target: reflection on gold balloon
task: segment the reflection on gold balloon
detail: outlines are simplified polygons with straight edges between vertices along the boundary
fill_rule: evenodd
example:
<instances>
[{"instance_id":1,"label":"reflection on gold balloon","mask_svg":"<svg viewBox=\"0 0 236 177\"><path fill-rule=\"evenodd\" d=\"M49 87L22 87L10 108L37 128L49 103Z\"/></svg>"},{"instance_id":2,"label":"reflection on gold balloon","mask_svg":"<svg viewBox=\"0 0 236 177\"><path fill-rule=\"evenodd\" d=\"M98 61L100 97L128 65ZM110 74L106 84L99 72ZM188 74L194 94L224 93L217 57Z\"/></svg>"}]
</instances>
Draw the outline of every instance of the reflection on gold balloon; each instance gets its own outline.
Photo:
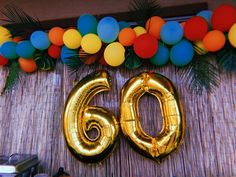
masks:
<instances>
[{"instance_id":1,"label":"reflection on gold balloon","mask_svg":"<svg viewBox=\"0 0 236 177\"><path fill-rule=\"evenodd\" d=\"M91 99L98 93L103 91L107 91L111 89L110 79L108 73L105 71L100 71L92 74L86 77L79 82L72 90L67 100L64 112L63 119L63 127L65 139L69 149L72 154L78 159L84 162L92 163L101 161L108 156L113 149L116 141L119 130L119 126L113 113L103 108L99 107L90 106L88 105ZM94 139L90 138L86 133L91 130L96 129L99 135Z\"/></svg>"},{"instance_id":2,"label":"reflection on gold balloon","mask_svg":"<svg viewBox=\"0 0 236 177\"><path fill-rule=\"evenodd\" d=\"M130 143L134 148L136 150L145 156L153 159L159 161L170 154L173 151L181 144L184 138L185 130L185 123L183 111L181 103L179 99L176 91L172 83L168 79L161 75L152 73L143 73L130 79L124 86L121 93L121 99L120 122L122 130L124 134L130 142ZM147 92L155 96L160 102L163 119L163 126L161 131L157 137L152 137L147 134L142 130L139 119L138 112L138 105L140 97L146 92Z\"/></svg>"}]
</instances>

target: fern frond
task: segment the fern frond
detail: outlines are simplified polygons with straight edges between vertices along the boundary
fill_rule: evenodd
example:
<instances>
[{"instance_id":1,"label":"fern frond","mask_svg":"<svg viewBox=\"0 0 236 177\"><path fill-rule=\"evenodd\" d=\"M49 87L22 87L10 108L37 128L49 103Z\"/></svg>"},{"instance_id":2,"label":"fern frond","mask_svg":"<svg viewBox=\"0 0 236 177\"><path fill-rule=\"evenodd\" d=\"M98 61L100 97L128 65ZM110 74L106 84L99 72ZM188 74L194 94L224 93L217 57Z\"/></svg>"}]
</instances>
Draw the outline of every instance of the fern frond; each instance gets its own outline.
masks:
<instances>
[{"instance_id":1,"label":"fern frond","mask_svg":"<svg viewBox=\"0 0 236 177\"><path fill-rule=\"evenodd\" d=\"M151 17L161 12L161 7L158 1L154 0L132 0L130 3L129 9L133 14L134 21L135 21L140 25L145 26L146 21Z\"/></svg>"},{"instance_id":2,"label":"fern frond","mask_svg":"<svg viewBox=\"0 0 236 177\"><path fill-rule=\"evenodd\" d=\"M7 77L5 85L1 94L4 94L12 90L16 85L20 78L20 74L21 70L19 66L19 63L16 61L12 61L9 65L9 73Z\"/></svg>"},{"instance_id":3,"label":"fern frond","mask_svg":"<svg viewBox=\"0 0 236 177\"><path fill-rule=\"evenodd\" d=\"M187 66L184 68L182 68L183 72L181 74L181 78L183 82L188 88L192 93L202 94L204 90L211 92L215 90L214 89L218 87L220 83L220 80L219 69L206 59L206 57L200 56L196 57L195 57L191 63Z\"/></svg>"}]
</instances>

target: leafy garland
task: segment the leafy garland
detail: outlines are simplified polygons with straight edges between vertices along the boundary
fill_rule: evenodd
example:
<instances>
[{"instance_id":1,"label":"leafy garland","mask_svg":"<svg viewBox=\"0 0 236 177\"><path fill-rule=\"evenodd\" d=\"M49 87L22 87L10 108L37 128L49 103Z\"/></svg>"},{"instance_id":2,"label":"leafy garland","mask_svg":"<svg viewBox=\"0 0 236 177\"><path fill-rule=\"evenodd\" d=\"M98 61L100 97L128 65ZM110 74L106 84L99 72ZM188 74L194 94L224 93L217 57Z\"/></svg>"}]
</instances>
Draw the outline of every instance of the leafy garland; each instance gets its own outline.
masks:
<instances>
[{"instance_id":1,"label":"leafy garland","mask_svg":"<svg viewBox=\"0 0 236 177\"><path fill-rule=\"evenodd\" d=\"M195 56L191 63L184 68L181 74L181 78L183 82L192 93L201 94L203 93L204 89L207 91L211 92L215 91L213 90L218 87L220 83L220 80L219 69L207 59L206 60L206 56Z\"/></svg>"},{"instance_id":2,"label":"leafy garland","mask_svg":"<svg viewBox=\"0 0 236 177\"><path fill-rule=\"evenodd\" d=\"M9 92L15 85L16 87L16 85L20 78L20 74L21 70L19 66L19 63L15 61L13 63L12 61L9 65L9 73L7 77L7 79L5 85L1 94Z\"/></svg>"},{"instance_id":3,"label":"leafy garland","mask_svg":"<svg viewBox=\"0 0 236 177\"><path fill-rule=\"evenodd\" d=\"M219 67L225 71L228 72L236 72L236 50L231 44L230 45L228 41L227 40L226 44L223 49L216 54L216 61Z\"/></svg>"},{"instance_id":4,"label":"leafy garland","mask_svg":"<svg viewBox=\"0 0 236 177\"><path fill-rule=\"evenodd\" d=\"M222 69L227 72L236 72L236 49L227 41L223 49L214 54L210 53L203 55L194 54L195 55L191 63L184 67L180 68L181 72L181 79L192 93L201 94L205 90L211 92L217 87L219 86L220 82L219 70ZM24 39L29 39L31 33L36 30L43 29L39 20L32 17L18 7L12 4L5 6L5 10L0 11L7 19L0 19L9 23L8 27L13 37L20 36ZM161 6L154 0L132 0L129 7L134 17L133 17L137 24L141 24L143 26L149 18L161 11ZM65 64L68 66L72 74L76 74L82 64L87 62L90 64L96 62L96 61L101 62L106 45L105 44L97 54L87 54L81 49L77 55L69 56ZM38 69L46 71L54 69L57 61L48 55L47 51L36 50L33 57L36 63ZM21 70L17 61L9 60L8 64L9 68L9 73L3 91L5 93L11 90L17 83L20 77ZM126 51L126 59L124 64L126 68L131 69L139 68L144 62L140 57L136 55L133 48L129 47ZM201 53L202 49L197 46L194 46L196 52ZM216 64L212 58L216 59Z\"/></svg>"}]
</instances>

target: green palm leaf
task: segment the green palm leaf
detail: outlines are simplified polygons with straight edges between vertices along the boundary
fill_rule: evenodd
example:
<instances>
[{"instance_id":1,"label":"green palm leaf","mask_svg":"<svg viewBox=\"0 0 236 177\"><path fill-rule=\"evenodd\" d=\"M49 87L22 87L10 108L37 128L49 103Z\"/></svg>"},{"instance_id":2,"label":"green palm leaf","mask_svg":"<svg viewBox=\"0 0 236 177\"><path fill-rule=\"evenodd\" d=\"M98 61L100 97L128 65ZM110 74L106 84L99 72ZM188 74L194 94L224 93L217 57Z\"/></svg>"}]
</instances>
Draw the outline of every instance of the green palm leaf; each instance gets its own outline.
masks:
<instances>
[{"instance_id":1,"label":"green palm leaf","mask_svg":"<svg viewBox=\"0 0 236 177\"><path fill-rule=\"evenodd\" d=\"M140 67L143 63L141 59L135 54L133 49L131 48L129 49L128 50L125 60L125 67L129 69L136 69Z\"/></svg>"},{"instance_id":2,"label":"green palm leaf","mask_svg":"<svg viewBox=\"0 0 236 177\"><path fill-rule=\"evenodd\" d=\"M220 82L220 77L218 68L208 61L206 57L202 56L198 56L193 59L193 60L189 65L184 68L182 68L181 78L184 83L192 93L202 94L204 90L211 92L213 92L215 88L217 88L219 86Z\"/></svg>"},{"instance_id":3,"label":"green palm leaf","mask_svg":"<svg viewBox=\"0 0 236 177\"><path fill-rule=\"evenodd\" d=\"M133 15L134 21L138 23L140 25L144 26L146 21L151 17L160 13L161 9L161 7L159 3L155 0L132 0L130 3L130 4L129 8Z\"/></svg>"},{"instance_id":4,"label":"green palm leaf","mask_svg":"<svg viewBox=\"0 0 236 177\"><path fill-rule=\"evenodd\" d=\"M19 63L16 61L12 61L9 65L9 74L8 74L6 82L3 90L1 94L7 93L8 92L15 87L20 78L20 74L21 70L20 71Z\"/></svg>"},{"instance_id":5,"label":"green palm leaf","mask_svg":"<svg viewBox=\"0 0 236 177\"><path fill-rule=\"evenodd\" d=\"M38 69L45 71L52 70L54 69L56 64L56 60L50 57L46 51L39 51L39 50L35 52L34 57L33 57L37 65Z\"/></svg>"},{"instance_id":6,"label":"green palm leaf","mask_svg":"<svg viewBox=\"0 0 236 177\"><path fill-rule=\"evenodd\" d=\"M227 72L236 72L236 49L227 42L227 43L223 49L217 53L216 54L216 59L217 63L220 67L221 68Z\"/></svg>"},{"instance_id":7,"label":"green palm leaf","mask_svg":"<svg viewBox=\"0 0 236 177\"><path fill-rule=\"evenodd\" d=\"M32 32L38 29L41 29L41 27L40 23L38 19L34 18L27 14L24 10L19 7L18 7L13 4L7 4L1 12L1 14L6 18L0 20L7 22L8 24L6 25L7 27L11 32L13 36L21 36L26 39L30 36Z\"/></svg>"},{"instance_id":8,"label":"green palm leaf","mask_svg":"<svg viewBox=\"0 0 236 177\"><path fill-rule=\"evenodd\" d=\"M79 55L77 55L66 59L66 63L65 63L66 65L69 69L71 75L75 74L75 76L78 72L80 67L83 63L80 59Z\"/></svg>"}]
</instances>

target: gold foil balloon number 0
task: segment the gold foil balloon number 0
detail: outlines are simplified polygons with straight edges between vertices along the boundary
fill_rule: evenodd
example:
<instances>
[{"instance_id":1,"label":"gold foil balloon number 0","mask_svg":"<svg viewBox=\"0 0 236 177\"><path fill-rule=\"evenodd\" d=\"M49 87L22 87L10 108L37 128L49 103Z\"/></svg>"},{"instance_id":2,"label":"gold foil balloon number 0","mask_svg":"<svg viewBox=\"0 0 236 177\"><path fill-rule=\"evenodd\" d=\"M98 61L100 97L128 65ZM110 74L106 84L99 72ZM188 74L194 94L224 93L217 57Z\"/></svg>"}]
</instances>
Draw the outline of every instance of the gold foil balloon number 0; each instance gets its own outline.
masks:
<instances>
[{"instance_id":1,"label":"gold foil balloon number 0","mask_svg":"<svg viewBox=\"0 0 236 177\"><path fill-rule=\"evenodd\" d=\"M172 83L166 78L160 74L148 73L142 73L130 79L124 86L121 93L120 114L120 124L122 131L134 149L144 155L144 156L158 161L169 155L172 152L181 144L184 138L185 126L184 116L182 106L177 93ZM103 160L111 153L115 146L119 132L119 125L113 113L106 109L99 107L89 106L89 102L97 93L110 90L111 86L109 74L105 71L99 71L89 75L80 81L72 90L68 97L65 108L63 118L63 127L65 139L70 152L78 159L84 162L93 163L98 162ZM155 96L160 102L163 120L163 126L161 131L157 137L152 137L143 131L139 122L138 105L140 97L147 92ZM92 129L96 129L98 133L97 137L93 139L88 136L88 132Z\"/></svg>"}]
</instances>

